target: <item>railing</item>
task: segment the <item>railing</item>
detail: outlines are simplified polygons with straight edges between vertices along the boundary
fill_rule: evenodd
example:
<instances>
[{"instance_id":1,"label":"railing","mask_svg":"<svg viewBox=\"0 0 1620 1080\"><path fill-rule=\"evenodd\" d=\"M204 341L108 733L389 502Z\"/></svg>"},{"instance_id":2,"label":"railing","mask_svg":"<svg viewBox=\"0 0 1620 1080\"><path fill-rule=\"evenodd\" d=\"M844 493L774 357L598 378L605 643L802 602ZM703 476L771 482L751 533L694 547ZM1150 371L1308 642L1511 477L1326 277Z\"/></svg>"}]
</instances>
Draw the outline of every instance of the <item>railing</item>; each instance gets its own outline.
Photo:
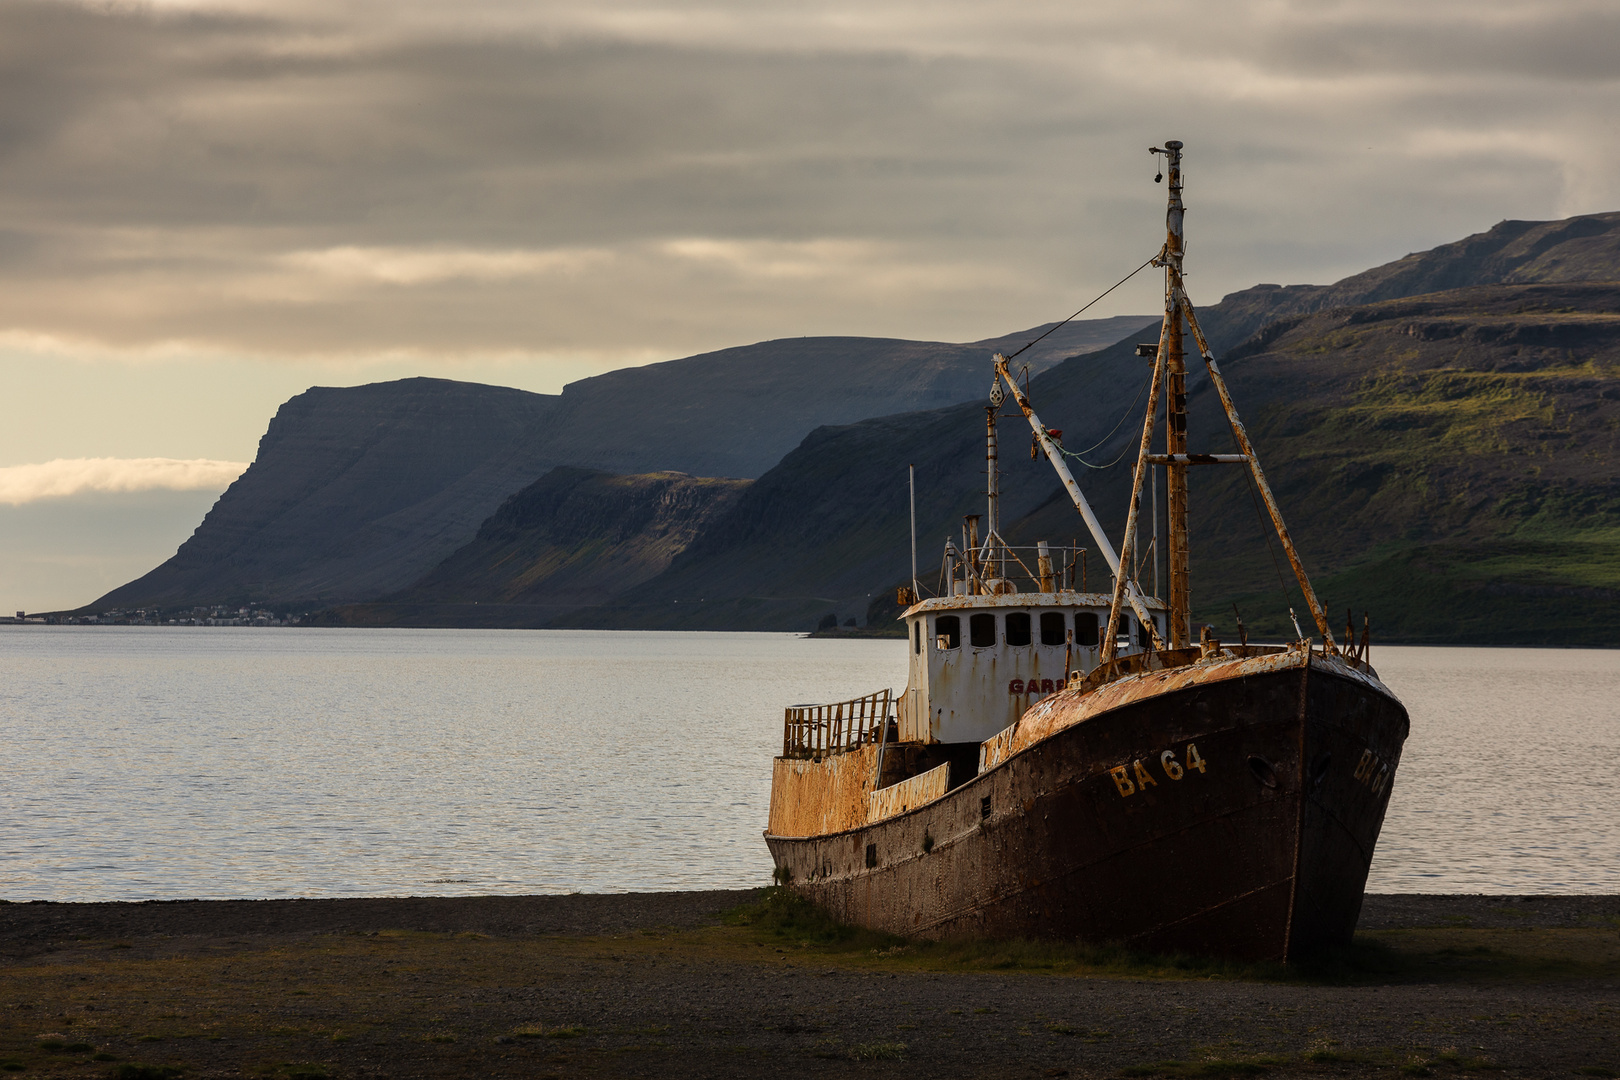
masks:
<instances>
[{"instance_id":1,"label":"railing","mask_svg":"<svg viewBox=\"0 0 1620 1080\"><path fill-rule=\"evenodd\" d=\"M1088 549L1078 546L1016 547L1002 543L998 539L980 546L966 558L950 548L941 563L937 595L972 595L995 591L1032 592L1110 592L1113 578L1103 566L1098 580L1092 580L1088 563ZM1151 564L1144 560L1137 570L1151 575Z\"/></svg>"},{"instance_id":2,"label":"railing","mask_svg":"<svg viewBox=\"0 0 1620 1080\"><path fill-rule=\"evenodd\" d=\"M892 690L885 689L862 697L830 704L788 706L785 711L783 757L819 759L829 755L847 752L865 745L882 741L884 729L892 718Z\"/></svg>"}]
</instances>

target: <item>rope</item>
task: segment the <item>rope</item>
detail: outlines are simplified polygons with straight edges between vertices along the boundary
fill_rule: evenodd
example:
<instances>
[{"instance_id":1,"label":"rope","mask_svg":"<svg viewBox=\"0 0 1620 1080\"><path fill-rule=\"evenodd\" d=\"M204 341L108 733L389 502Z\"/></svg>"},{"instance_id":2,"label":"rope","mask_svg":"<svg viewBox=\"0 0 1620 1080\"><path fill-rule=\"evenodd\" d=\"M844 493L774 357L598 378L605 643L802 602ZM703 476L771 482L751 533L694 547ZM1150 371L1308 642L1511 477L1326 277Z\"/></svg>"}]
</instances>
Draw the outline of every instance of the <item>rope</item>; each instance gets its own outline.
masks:
<instances>
[{"instance_id":1,"label":"rope","mask_svg":"<svg viewBox=\"0 0 1620 1080\"><path fill-rule=\"evenodd\" d=\"M1160 257L1161 253L1157 253L1108 289L1066 318L1023 346L1006 358L1010 361L1039 342L1062 326L1071 321L1153 263Z\"/></svg>"}]
</instances>

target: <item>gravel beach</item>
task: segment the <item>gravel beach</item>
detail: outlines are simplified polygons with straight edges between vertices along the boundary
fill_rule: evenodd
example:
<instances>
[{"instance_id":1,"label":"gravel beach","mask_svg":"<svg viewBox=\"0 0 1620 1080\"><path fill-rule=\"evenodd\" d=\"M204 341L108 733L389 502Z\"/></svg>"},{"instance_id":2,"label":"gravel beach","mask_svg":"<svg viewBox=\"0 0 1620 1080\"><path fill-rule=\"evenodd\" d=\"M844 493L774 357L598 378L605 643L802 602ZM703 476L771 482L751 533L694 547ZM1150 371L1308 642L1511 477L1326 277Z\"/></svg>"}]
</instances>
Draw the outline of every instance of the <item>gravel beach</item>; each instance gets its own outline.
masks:
<instances>
[{"instance_id":1,"label":"gravel beach","mask_svg":"<svg viewBox=\"0 0 1620 1080\"><path fill-rule=\"evenodd\" d=\"M1213 977L1197 970L1041 971L1015 958L932 971L901 948L852 952L772 939L750 927L722 923L721 914L757 897L749 891L575 896L0 904L0 1066L19 1076L531 1077L748 1077L778 1074L973 1077L1203 1075L1620 1075L1620 896L1368 896L1359 938L1392 963L1387 978L1364 972L1346 983L1260 974Z\"/></svg>"}]
</instances>

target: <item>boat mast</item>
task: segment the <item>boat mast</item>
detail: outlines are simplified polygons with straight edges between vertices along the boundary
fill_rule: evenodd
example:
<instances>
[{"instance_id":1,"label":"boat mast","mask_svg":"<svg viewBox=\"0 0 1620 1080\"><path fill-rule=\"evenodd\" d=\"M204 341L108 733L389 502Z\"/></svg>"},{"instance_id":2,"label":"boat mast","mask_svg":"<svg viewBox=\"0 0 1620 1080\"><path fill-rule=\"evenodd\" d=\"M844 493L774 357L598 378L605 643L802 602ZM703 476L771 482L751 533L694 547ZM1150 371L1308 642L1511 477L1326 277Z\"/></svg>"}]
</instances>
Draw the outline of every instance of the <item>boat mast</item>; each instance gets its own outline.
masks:
<instances>
[{"instance_id":1,"label":"boat mast","mask_svg":"<svg viewBox=\"0 0 1620 1080\"><path fill-rule=\"evenodd\" d=\"M1164 326L1166 385L1166 454L1173 462L1166 467L1169 639L1170 649L1188 648L1191 638L1188 539L1187 464L1174 463L1174 456L1187 454L1186 406L1187 402L1183 325L1186 300L1181 284L1182 260L1184 250L1181 160L1182 141L1167 141L1162 151L1167 160L1168 199L1166 244L1161 259L1166 272Z\"/></svg>"},{"instance_id":2,"label":"boat mast","mask_svg":"<svg viewBox=\"0 0 1620 1080\"><path fill-rule=\"evenodd\" d=\"M1171 648L1185 647L1191 643L1190 594L1188 583L1188 532L1186 468L1193 464L1246 464L1294 571L1304 598L1323 639L1322 650L1330 656L1338 651L1326 615L1310 583L1303 561L1294 545L1248 435L1185 290L1182 271L1184 209L1182 204L1181 141L1166 141L1164 148L1152 147L1149 152L1166 156L1169 183L1166 246L1157 261L1166 270L1166 313L1161 335L1167 379L1167 453L1161 458L1149 456L1148 464L1164 464L1167 475L1168 568ZM1218 396L1240 454L1188 454L1186 436L1186 394L1183 321L1192 332L1211 383Z\"/></svg>"}]
</instances>

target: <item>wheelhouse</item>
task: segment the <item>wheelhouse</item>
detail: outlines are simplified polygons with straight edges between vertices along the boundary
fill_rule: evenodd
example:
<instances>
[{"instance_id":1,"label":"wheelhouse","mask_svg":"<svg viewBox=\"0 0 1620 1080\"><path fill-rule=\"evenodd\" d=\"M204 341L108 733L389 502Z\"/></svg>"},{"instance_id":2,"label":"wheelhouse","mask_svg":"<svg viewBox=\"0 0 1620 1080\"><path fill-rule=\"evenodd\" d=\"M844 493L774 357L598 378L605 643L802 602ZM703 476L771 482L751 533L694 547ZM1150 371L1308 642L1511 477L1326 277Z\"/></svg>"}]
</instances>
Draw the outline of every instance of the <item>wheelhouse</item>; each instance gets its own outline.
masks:
<instances>
[{"instance_id":1,"label":"wheelhouse","mask_svg":"<svg viewBox=\"0 0 1620 1080\"><path fill-rule=\"evenodd\" d=\"M1015 722L1031 704L1064 688L1072 675L1089 673L1098 664L1111 598L1106 594L1052 591L981 596L950 596L921 600L902 613L908 630L908 680L897 704L897 737L902 742L939 743L983 742ZM1122 617L1115 649L1121 656L1150 647L1152 636L1134 615ZM1147 604L1162 636L1164 631L1163 603L1150 597Z\"/></svg>"}]
</instances>

